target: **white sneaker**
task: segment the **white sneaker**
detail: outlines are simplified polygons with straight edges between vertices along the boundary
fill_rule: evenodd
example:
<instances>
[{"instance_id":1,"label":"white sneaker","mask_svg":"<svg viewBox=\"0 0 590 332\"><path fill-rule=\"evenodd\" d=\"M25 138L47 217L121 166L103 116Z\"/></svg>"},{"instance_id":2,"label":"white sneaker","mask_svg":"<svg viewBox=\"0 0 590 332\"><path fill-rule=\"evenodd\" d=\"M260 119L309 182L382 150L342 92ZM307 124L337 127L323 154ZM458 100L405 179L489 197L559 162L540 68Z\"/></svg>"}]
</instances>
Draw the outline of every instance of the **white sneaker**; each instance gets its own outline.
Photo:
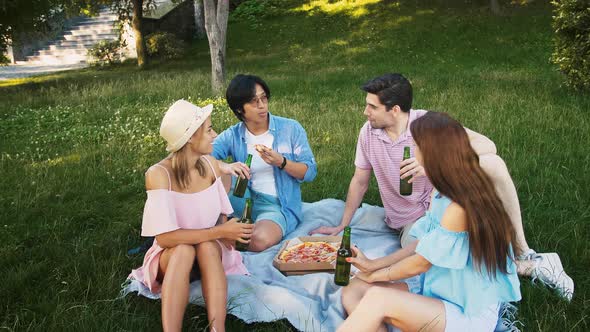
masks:
<instances>
[{"instance_id":1,"label":"white sneaker","mask_svg":"<svg viewBox=\"0 0 590 332\"><path fill-rule=\"evenodd\" d=\"M530 248L526 253L518 257L517 260L524 261L533 261L533 268L531 272L532 281L539 280L544 284L556 289L560 294L563 297L569 301L572 299L574 291L574 282L566 273L563 268L561 261L557 253L544 253L538 254Z\"/></svg>"},{"instance_id":2,"label":"white sneaker","mask_svg":"<svg viewBox=\"0 0 590 332\"><path fill-rule=\"evenodd\" d=\"M524 325L520 321L516 319L517 307L510 303L502 303L499 308L499 312L498 317L497 324L493 332L521 332L517 325Z\"/></svg>"}]
</instances>

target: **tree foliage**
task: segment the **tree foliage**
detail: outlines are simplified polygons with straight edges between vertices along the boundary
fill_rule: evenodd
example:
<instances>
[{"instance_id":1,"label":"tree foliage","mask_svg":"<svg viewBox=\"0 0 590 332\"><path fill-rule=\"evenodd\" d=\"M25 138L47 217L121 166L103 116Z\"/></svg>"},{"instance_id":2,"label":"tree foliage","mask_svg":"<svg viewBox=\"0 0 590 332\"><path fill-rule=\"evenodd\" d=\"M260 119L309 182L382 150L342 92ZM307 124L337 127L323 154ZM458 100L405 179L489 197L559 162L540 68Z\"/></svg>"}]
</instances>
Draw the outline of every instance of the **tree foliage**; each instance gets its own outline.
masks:
<instances>
[{"instance_id":1,"label":"tree foliage","mask_svg":"<svg viewBox=\"0 0 590 332\"><path fill-rule=\"evenodd\" d=\"M579 90L590 90L590 0L555 0L551 3L555 6L555 12L553 18L553 27L555 31L554 46L554 52L552 56L552 61L559 66L560 71L565 74L567 84L572 87Z\"/></svg>"}]
</instances>

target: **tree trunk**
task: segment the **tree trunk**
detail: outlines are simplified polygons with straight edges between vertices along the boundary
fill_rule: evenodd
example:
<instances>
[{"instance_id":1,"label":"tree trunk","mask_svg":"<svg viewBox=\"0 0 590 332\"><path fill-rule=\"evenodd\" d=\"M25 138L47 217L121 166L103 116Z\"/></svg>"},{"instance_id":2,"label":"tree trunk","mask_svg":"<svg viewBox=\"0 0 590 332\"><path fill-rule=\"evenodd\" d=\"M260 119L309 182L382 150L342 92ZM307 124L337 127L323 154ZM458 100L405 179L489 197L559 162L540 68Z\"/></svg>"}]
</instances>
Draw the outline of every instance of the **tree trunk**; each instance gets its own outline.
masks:
<instances>
[{"instance_id":1,"label":"tree trunk","mask_svg":"<svg viewBox=\"0 0 590 332\"><path fill-rule=\"evenodd\" d=\"M16 59L14 55L14 51L11 37L7 37L5 41L6 43L5 47L6 47L5 53L7 58L11 64L16 64ZM1 47L0 49L1 51Z\"/></svg>"},{"instance_id":2,"label":"tree trunk","mask_svg":"<svg viewBox=\"0 0 590 332\"><path fill-rule=\"evenodd\" d=\"M194 0L194 6L195 28L195 34L197 39L202 39L206 37L205 23L204 18L204 13L203 0Z\"/></svg>"},{"instance_id":3,"label":"tree trunk","mask_svg":"<svg viewBox=\"0 0 590 332\"><path fill-rule=\"evenodd\" d=\"M490 0L490 6L492 13L496 15L500 15L501 13L501 8L498 0Z\"/></svg>"},{"instance_id":4,"label":"tree trunk","mask_svg":"<svg viewBox=\"0 0 590 332\"><path fill-rule=\"evenodd\" d=\"M136 44L136 48L138 67L143 68L147 63L146 48L145 41L143 37L142 27L143 7L143 0L132 0L133 7L133 11L132 26L134 32Z\"/></svg>"},{"instance_id":5,"label":"tree trunk","mask_svg":"<svg viewBox=\"0 0 590 332\"><path fill-rule=\"evenodd\" d=\"M217 0L217 5L215 0L203 0L204 6L205 26L209 43L212 68L212 76L211 81L214 92L219 93L222 91L225 79L225 66L226 40L227 24L229 12L229 0Z\"/></svg>"}]
</instances>

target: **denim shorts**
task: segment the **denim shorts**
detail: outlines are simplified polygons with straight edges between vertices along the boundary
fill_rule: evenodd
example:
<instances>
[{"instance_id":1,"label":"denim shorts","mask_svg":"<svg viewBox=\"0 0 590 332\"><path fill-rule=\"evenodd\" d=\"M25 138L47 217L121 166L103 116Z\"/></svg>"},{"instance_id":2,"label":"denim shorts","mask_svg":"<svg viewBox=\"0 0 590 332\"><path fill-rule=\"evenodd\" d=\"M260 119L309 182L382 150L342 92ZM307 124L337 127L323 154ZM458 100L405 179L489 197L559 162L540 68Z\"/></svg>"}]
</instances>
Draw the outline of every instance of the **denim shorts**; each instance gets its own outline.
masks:
<instances>
[{"instance_id":1,"label":"denim shorts","mask_svg":"<svg viewBox=\"0 0 590 332\"><path fill-rule=\"evenodd\" d=\"M281 205L278 197L258 192L249 189L243 199L233 196L230 191L229 198L234 211L233 215L236 217L241 217L245 204L246 197L251 197L253 205L252 210L252 218L254 222L262 220L270 220L277 224L282 230L283 237L294 229L296 225L290 226L287 221L281 210Z\"/></svg>"}]
</instances>

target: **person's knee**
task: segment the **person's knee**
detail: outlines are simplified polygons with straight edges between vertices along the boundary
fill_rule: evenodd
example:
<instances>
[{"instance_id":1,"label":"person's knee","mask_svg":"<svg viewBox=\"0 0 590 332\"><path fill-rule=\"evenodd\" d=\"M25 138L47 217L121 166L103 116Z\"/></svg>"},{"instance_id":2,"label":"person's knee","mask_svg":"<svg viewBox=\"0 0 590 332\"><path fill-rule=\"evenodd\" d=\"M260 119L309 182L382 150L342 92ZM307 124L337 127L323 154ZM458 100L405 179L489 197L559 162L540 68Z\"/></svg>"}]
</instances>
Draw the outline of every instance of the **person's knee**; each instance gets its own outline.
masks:
<instances>
[{"instance_id":1,"label":"person's knee","mask_svg":"<svg viewBox=\"0 0 590 332\"><path fill-rule=\"evenodd\" d=\"M382 292L381 292L379 288L375 286L376 287L371 287L366 290L364 297L370 298L374 298L379 297Z\"/></svg>"},{"instance_id":2,"label":"person's knee","mask_svg":"<svg viewBox=\"0 0 590 332\"><path fill-rule=\"evenodd\" d=\"M359 279L353 278L355 279L350 280L349 284L345 287L342 289L343 293L349 293L347 294L353 293L357 293L360 291L364 291L367 287L369 284Z\"/></svg>"},{"instance_id":3,"label":"person's knee","mask_svg":"<svg viewBox=\"0 0 590 332\"><path fill-rule=\"evenodd\" d=\"M282 238L282 231L278 225L267 222L263 227L255 227L253 232L249 248L252 251L262 251L266 249L279 243Z\"/></svg>"},{"instance_id":4,"label":"person's knee","mask_svg":"<svg viewBox=\"0 0 590 332\"><path fill-rule=\"evenodd\" d=\"M388 290L389 295L392 295L386 297L384 293L384 288L376 286L371 286L373 287L368 288L365 293L362 299L366 299L370 303L374 304L377 307L382 307L386 304L385 302L387 298L387 305L392 305L395 301L395 295L390 293L396 293L395 289Z\"/></svg>"},{"instance_id":5,"label":"person's knee","mask_svg":"<svg viewBox=\"0 0 590 332\"><path fill-rule=\"evenodd\" d=\"M202 242L198 244L195 246L197 255L198 255L202 257L207 257L220 255L220 249L219 244L215 241L205 241L207 242Z\"/></svg>"},{"instance_id":6,"label":"person's knee","mask_svg":"<svg viewBox=\"0 0 590 332\"><path fill-rule=\"evenodd\" d=\"M342 288L341 297L343 304L349 302L350 302L351 299L356 292L355 286L353 285L352 280L350 284L345 287Z\"/></svg>"},{"instance_id":7,"label":"person's knee","mask_svg":"<svg viewBox=\"0 0 590 332\"><path fill-rule=\"evenodd\" d=\"M276 244L280 241L280 237L278 240L269 235L269 234L260 233L258 234L253 234L250 244L250 250L255 251L262 251Z\"/></svg>"},{"instance_id":8,"label":"person's knee","mask_svg":"<svg viewBox=\"0 0 590 332\"><path fill-rule=\"evenodd\" d=\"M353 307L357 304L360 299L358 293L358 289L354 289L356 288L351 284L347 285L349 286L343 288L342 291L341 298L343 306L348 314L349 313L351 312Z\"/></svg>"},{"instance_id":9,"label":"person's knee","mask_svg":"<svg viewBox=\"0 0 590 332\"><path fill-rule=\"evenodd\" d=\"M507 178L509 175L508 170L506 164L502 158L497 155L493 154L488 154L480 156L479 160L480 166L493 181L495 181Z\"/></svg>"},{"instance_id":10,"label":"person's knee","mask_svg":"<svg viewBox=\"0 0 590 332\"><path fill-rule=\"evenodd\" d=\"M171 263L177 262L181 264L186 264L195 260L195 249L192 245L184 244L180 244L171 249L172 251L170 258Z\"/></svg>"},{"instance_id":11,"label":"person's knee","mask_svg":"<svg viewBox=\"0 0 590 332\"><path fill-rule=\"evenodd\" d=\"M342 292L341 297L343 305L347 313L349 313L354 309L361 299L370 285L358 279L352 279L346 287L342 288Z\"/></svg>"}]
</instances>

